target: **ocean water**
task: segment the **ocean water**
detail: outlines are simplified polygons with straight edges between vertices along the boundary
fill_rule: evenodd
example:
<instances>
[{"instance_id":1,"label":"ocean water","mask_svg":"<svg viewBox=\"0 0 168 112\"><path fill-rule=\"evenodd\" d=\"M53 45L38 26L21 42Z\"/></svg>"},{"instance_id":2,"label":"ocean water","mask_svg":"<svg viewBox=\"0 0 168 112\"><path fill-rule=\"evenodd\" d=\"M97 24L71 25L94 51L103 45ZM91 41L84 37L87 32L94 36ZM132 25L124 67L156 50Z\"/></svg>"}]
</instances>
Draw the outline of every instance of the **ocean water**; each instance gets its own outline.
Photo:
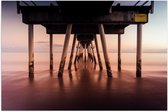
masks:
<instances>
[{"instance_id":1,"label":"ocean water","mask_svg":"<svg viewBox=\"0 0 168 112\"><path fill-rule=\"evenodd\" d=\"M2 72L9 71L23 71L27 72L28 70L28 53L2 53ZM167 54L165 53L143 53L142 58L142 67L143 71L167 71ZM136 54L134 53L122 53L121 57L122 69L125 70L135 71L136 67ZM35 53L35 59L34 57L35 67L35 71L44 70L49 70L49 53ZM112 70L117 71L117 53L109 53L109 57L112 69ZM54 53L54 70L57 71L59 66L61 57L61 53ZM66 69L69 62L69 58L70 54L68 53L66 60L65 70ZM101 59L104 66L104 58L102 52L101 55ZM98 71L99 67L97 64L97 69ZM73 67L72 65L72 69L74 69ZM1 74L4 75L6 74ZM104 67L105 69L105 66Z\"/></svg>"},{"instance_id":2,"label":"ocean water","mask_svg":"<svg viewBox=\"0 0 168 112\"><path fill-rule=\"evenodd\" d=\"M135 71L136 53L122 53L122 70L120 74L117 70L117 53L109 53L109 57L111 65L113 72L113 78L108 78L105 70L99 72L99 67L97 64L96 70L94 70L88 66L88 69L83 69L76 71L74 70L74 66L72 66L72 72L67 71L69 59L69 52L68 54L65 67L63 78L58 78L57 75L60 61L61 57L61 53L54 53L54 68L53 72L49 72L49 53L35 53L35 75L34 79L28 79L28 53L2 53L2 106L2 110L93 110L159 110L167 110L167 53L143 53L142 58L142 65L143 73L141 79L135 77ZM102 61L104 64L103 54L101 54ZM105 66L102 67L105 69Z\"/></svg>"}]
</instances>

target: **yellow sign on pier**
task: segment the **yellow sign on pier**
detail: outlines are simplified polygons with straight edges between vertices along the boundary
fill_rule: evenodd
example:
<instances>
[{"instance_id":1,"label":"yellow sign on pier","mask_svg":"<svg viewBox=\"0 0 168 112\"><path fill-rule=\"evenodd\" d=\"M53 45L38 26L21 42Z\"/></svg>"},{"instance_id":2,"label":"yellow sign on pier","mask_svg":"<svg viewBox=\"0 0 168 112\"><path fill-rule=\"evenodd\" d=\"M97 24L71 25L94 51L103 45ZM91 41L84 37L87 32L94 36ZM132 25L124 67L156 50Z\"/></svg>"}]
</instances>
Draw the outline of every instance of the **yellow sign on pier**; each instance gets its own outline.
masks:
<instances>
[{"instance_id":1,"label":"yellow sign on pier","mask_svg":"<svg viewBox=\"0 0 168 112\"><path fill-rule=\"evenodd\" d=\"M147 15L145 14L135 14L135 22L147 22Z\"/></svg>"}]
</instances>

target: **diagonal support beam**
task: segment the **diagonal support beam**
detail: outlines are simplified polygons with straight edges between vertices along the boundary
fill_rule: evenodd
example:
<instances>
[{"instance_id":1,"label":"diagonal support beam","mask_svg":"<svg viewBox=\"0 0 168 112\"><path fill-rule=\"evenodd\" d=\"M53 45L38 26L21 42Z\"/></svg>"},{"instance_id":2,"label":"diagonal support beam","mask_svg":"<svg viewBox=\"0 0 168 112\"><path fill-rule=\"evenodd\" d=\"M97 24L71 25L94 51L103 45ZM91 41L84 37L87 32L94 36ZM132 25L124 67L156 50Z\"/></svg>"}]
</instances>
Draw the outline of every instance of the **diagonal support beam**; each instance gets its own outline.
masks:
<instances>
[{"instance_id":1,"label":"diagonal support beam","mask_svg":"<svg viewBox=\"0 0 168 112\"><path fill-rule=\"evenodd\" d=\"M79 47L79 41L78 44L76 48L76 53L74 61L75 72L77 70L76 63L78 55Z\"/></svg>"},{"instance_id":2,"label":"diagonal support beam","mask_svg":"<svg viewBox=\"0 0 168 112\"><path fill-rule=\"evenodd\" d=\"M88 59L90 59L90 60L93 64L93 58L91 50L91 46L90 45L87 47Z\"/></svg>"},{"instance_id":3,"label":"diagonal support beam","mask_svg":"<svg viewBox=\"0 0 168 112\"><path fill-rule=\"evenodd\" d=\"M95 34L95 43L97 54L99 65L101 71L103 69L102 62L100 57L99 46L98 48L97 36Z\"/></svg>"},{"instance_id":4,"label":"diagonal support beam","mask_svg":"<svg viewBox=\"0 0 168 112\"><path fill-rule=\"evenodd\" d=\"M76 33L74 36L74 37L72 45L71 53L68 67L69 71L71 68L72 62L74 51L76 41L77 35Z\"/></svg>"},{"instance_id":5,"label":"diagonal support beam","mask_svg":"<svg viewBox=\"0 0 168 112\"><path fill-rule=\"evenodd\" d=\"M106 66L107 73L108 77L112 77L112 70L111 69L109 60L108 55L106 44L105 36L103 24L99 24L98 26L100 34L101 41L103 50L104 57Z\"/></svg>"},{"instance_id":6,"label":"diagonal support beam","mask_svg":"<svg viewBox=\"0 0 168 112\"><path fill-rule=\"evenodd\" d=\"M96 69L96 64L97 64L94 52L93 45L91 41L91 47L93 55L94 62L95 66L94 64L94 69Z\"/></svg>"},{"instance_id":7,"label":"diagonal support beam","mask_svg":"<svg viewBox=\"0 0 168 112\"><path fill-rule=\"evenodd\" d=\"M72 24L68 24L67 27L65 39L64 44L62 55L59 69L58 73L58 77L62 77L64 69L66 59L68 47L70 37L72 28Z\"/></svg>"}]
</instances>

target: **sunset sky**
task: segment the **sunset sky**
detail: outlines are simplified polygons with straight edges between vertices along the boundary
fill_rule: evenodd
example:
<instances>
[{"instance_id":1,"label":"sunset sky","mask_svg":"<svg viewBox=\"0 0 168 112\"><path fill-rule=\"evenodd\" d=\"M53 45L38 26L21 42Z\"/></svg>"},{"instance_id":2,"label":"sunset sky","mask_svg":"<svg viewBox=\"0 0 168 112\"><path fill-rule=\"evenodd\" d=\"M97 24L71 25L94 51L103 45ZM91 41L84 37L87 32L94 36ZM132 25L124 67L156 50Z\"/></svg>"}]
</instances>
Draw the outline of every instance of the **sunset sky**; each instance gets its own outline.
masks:
<instances>
[{"instance_id":1,"label":"sunset sky","mask_svg":"<svg viewBox=\"0 0 168 112\"><path fill-rule=\"evenodd\" d=\"M2 38L1 49L2 47L2 52L27 52L28 46L28 27L26 24L22 23L22 16L21 14L17 14L16 7L16 3L14 2L2 2L2 30L1 34ZM167 34L167 5L166 1L156 1L155 4L154 10L154 14L149 14L149 21L147 24L143 25L143 41L142 45L145 52L150 51L165 52L167 48L167 41L168 43ZM49 35L46 34L46 30L43 26L37 25L36 24L34 29L35 41L35 51L49 51L49 43L48 45L49 39ZM125 52L132 51L130 52L135 51L136 47L136 25L131 25L127 27L126 27L124 36L123 34L122 37L122 51ZM113 51L116 52L117 50L117 35L106 35L106 39L108 48L109 51ZM61 51L64 40L65 35L54 35L54 51ZM69 45L71 46L73 37L73 35L71 35L71 37ZM100 40L99 34L98 36L98 40Z\"/></svg>"}]
</instances>

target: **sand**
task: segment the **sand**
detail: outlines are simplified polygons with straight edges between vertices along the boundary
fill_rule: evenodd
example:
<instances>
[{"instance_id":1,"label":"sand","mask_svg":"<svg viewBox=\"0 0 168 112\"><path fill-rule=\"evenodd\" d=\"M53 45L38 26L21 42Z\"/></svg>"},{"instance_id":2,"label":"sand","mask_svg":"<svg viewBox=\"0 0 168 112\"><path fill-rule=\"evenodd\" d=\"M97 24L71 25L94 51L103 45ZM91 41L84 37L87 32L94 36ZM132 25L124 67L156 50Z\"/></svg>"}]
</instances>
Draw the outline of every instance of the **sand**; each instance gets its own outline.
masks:
<instances>
[{"instance_id":1,"label":"sand","mask_svg":"<svg viewBox=\"0 0 168 112\"><path fill-rule=\"evenodd\" d=\"M143 78L135 78L135 71L126 71L124 70L120 73L113 71L113 78L108 78L105 70L101 71L97 70L91 70L87 68L86 69L81 67L81 69L76 72L73 69L70 76L69 72L65 70L63 78L57 78L57 71L53 71L51 74L48 70L43 71L39 71L35 73L35 77L33 80L29 79L26 72L3 72L2 81L2 110L167 110L167 84L166 71L154 72L146 71L148 72L143 72Z\"/></svg>"},{"instance_id":2,"label":"sand","mask_svg":"<svg viewBox=\"0 0 168 112\"><path fill-rule=\"evenodd\" d=\"M99 71L99 67L97 64L96 70L93 70L89 63L88 63L86 67L81 65L78 67L80 68L76 73L73 66L70 74L67 69L68 57L64 73L63 78L58 78L57 76L61 53L54 53L54 71L50 74L49 67L49 57L48 53L35 53L35 78L32 80L28 78L27 63L27 53L3 53L2 56L2 110L167 110L167 73L166 54L143 54L143 65L142 67L143 71L142 78L136 78L135 71L135 54L132 53L126 54L123 53L124 58L122 58L122 70L120 74L117 70L117 54L111 53L110 56L111 65L113 72L113 78L108 78L105 69L105 65L103 71Z\"/></svg>"}]
</instances>

